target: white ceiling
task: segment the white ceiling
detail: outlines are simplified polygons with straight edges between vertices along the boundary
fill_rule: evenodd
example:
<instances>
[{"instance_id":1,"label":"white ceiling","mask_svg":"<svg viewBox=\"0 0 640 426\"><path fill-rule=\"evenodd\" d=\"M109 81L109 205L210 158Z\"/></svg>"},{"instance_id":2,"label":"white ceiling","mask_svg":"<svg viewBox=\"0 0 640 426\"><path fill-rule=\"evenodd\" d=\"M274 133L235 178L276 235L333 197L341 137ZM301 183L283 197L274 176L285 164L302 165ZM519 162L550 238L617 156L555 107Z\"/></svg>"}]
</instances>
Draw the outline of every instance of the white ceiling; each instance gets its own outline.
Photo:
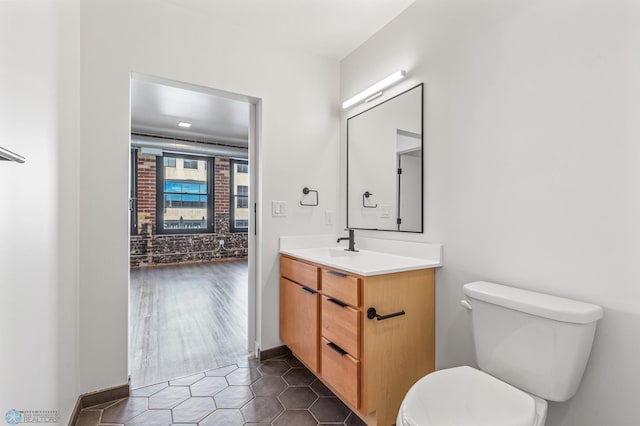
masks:
<instances>
[{"instance_id":1,"label":"white ceiling","mask_svg":"<svg viewBox=\"0 0 640 426\"><path fill-rule=\"evenodd\" d=\"M213 91L195 86L156 79L134 78L131 82L131 129L133 133L161 136L197 141L247 147L248 142L249 116L249 103L216 95ZM193 125L187 129L178 126L179 121L186 121Z\"/></svg>"},{"instance_id":2,"label":"white ceiling","mask_svg":"<svg viewBox=\"0 0 640 426\"><path fill-rule=\"evenodd\" d=\"M299 49L338 60L346 56L414 2L416 0L163 0L177 7L186 8L238 27L243 31L255 34L274 43ZM160 136L247 147L249 118L249 103L230 99L226 96L221 96L212 90L186 84L139 76L132 79L131 96L131 132ZM178 127L179 120L192 123L191 128L185 129Z\"/></svg>"},{"instance_id":3,"label":"white ceiling","mask_svg":"<svg viewBox=\"0 0 640 426\"><path fill-rule=\"evenodd\" d=\"M317 54L340 60L368 39L413 3L416 0L164 0L177 6L206 14L216 20L221 20L279 44L295 47Z\"/></svg>"}]
</instances>

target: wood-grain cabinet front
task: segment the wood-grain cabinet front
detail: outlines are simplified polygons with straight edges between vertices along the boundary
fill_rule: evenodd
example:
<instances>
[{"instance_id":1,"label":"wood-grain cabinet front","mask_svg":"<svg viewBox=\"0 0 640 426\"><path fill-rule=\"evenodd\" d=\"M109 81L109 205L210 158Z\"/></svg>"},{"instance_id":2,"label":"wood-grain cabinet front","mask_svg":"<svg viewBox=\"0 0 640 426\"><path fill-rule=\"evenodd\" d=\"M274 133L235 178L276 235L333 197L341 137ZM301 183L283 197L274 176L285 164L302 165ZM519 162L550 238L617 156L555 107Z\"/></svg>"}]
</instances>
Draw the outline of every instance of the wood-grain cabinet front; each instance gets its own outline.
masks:
<instances>
[{"instance_id":1,"label":"wood-grain cabinet front","mask_svg":"<svg viewBox=\"0 0 640 426\"><path fill-rule=\"evenodd\" d=\"M420 378L434 370L435 351L434 306L434 269L425 269L364 277L283 255L280 260L280 338L301 361L369 425L388 426L394 424L401 402L409 388ZM394 313L405 312L385 319L368 318L366 311L373 307L381 318Z\"/></svg>"},{"instance_id":2,"label":"wood-grain cabinet front","mask_svg":"<svg viewBox=\"0 0 640 426\"><path fill-rule=\"evenodd\" d=\"M319 374L319 340L318 336L319 314L318 271L317 267L282 257L280 263L281 267L280 290L280 338L303 363L315 374Z\"/></svg>"}]
</instances>

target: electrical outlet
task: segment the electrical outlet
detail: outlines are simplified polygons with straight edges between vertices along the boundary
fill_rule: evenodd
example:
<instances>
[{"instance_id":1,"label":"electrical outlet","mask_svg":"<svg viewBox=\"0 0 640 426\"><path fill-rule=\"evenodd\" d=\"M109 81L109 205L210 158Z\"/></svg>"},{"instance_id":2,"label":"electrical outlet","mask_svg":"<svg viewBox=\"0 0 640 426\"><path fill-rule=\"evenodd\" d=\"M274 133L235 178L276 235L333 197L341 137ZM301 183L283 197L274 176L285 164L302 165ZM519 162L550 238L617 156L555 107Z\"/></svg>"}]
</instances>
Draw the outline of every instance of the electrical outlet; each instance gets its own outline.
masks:
<instances>
[{"instance_id":1,"label":"electrical outlet","mask_svg":"<svg viewBox=\"0 0 640 426\"><path fill-rule=\"evenodd\" d=\"M390 218L391 216L391 205L380 205L381 211L380 217L383 218Z\"/></svg>"},{"instance_id":2,"label":"electrical outlet","mask_svg":"<svg viewBox=\"0 0 640 426\"><path fill-rule=\"evenodd\" d=\"M335 212L330 210L326 210L325 213L325 225L334 225L335 221Z\"/></svg>"}]
</instances>

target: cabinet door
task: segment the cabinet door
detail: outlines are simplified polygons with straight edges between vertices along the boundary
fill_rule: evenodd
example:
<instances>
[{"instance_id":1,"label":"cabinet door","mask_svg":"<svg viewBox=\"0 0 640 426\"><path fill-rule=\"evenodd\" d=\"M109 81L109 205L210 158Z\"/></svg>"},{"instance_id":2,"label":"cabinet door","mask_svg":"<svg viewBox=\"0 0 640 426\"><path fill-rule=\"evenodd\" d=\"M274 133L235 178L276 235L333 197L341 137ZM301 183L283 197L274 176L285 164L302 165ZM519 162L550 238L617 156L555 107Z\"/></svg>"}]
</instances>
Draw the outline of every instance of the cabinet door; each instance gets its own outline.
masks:
<instances>
[{"instance_id":1,"label":"cabinet door","mask_svg":"<svg viewBox=\"0 0 640 426\"><path fill-rule=\"evenodd\" d=\"M319 295L315 290L302 286L282 277L280 281L280 338L302 362L306 364L314 373L318 373L319 347Z\"/></svg>"}]
</instances>

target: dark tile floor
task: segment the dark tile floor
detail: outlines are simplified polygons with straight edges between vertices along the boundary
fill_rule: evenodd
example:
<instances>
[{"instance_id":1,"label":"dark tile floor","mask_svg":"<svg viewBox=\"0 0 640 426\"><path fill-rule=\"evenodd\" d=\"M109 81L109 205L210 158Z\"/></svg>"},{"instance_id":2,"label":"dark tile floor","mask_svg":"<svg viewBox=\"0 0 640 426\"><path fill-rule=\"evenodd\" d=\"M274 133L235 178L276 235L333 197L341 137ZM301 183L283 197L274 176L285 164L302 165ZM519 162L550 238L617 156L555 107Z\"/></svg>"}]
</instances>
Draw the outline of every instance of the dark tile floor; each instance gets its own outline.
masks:
<instances>
[{"instance_id":1,"label":"dark tile floor","mask_svg":"<svg viewBox=\"0 0 640 426\"><path fill-rule=\"evenodd\" d=\"M284 426L332 425L361 426L365 424L292 355L286 355L262 362L255 360L241 361L236 364L165 382L132 390L129 398L83 409L75 426L120 425L162 426L177 425L225 426L260 425Z\"/></svg>"}]
</instances>

